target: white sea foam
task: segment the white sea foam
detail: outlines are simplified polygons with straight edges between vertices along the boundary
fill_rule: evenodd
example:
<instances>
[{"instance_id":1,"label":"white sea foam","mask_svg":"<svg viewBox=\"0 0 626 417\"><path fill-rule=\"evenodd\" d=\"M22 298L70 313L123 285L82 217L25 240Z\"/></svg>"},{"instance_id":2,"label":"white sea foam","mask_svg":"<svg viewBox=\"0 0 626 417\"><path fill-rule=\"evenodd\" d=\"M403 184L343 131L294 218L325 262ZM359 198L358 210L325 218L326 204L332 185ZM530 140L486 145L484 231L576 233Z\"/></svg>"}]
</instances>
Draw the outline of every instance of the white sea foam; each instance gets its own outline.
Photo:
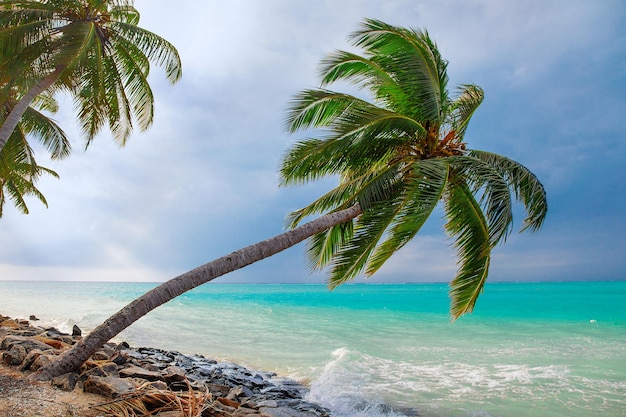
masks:
<instances>
[{"instance_id":1,"label":"white sea foam","mask_svg":"<svg viewBox=\"0 0 626 417\"><path fill-rule=\"evenodd\" d=\"M355 353L344 347L341 347L332 352L332 359L325 365L317 378L312 383L308 399L319 403L331 409L334 416L341 417L401 417L406 416L401 408L393 408L386 404L383 398L378 398L372 388L377 384L372 379L373 375L366 371L367 363L359 360L365 358L361 355ZM416 415L415 412L408 415Z\"/></svg>"}]
</instances>

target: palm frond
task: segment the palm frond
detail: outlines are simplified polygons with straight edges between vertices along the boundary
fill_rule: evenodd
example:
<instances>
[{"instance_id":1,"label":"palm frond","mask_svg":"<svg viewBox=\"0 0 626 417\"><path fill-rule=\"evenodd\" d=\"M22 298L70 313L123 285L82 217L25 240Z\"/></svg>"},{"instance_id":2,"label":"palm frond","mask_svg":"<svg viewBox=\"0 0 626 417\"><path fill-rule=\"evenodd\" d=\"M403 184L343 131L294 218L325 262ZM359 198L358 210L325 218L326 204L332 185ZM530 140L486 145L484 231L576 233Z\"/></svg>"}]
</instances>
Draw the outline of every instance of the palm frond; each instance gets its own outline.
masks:
<instances>
[{"instance_id":1,"label":"palm frond","mask_svg":"<svg viewBox=\"0 0 626 417\"><path fill-rule=\"evenodd\" d=\"M346 80L359 87L368 89L374 93L376 99L389 108L393 108L398 101L405 102L409 100L405 97L406 92L397 84L396 80L374 61L353 53L342 51L337 51L322 61L320 72L322 76L322 86L341 80Z\"/></svg>"},{"instance_id":2,"label":"palm frond","mask_svg":"<svg viewBox=\"0 0 626 417\"><path fill-rule=\"evenodd\" d=\"M117 69L120 73L120 77L123 82L123 91L132 109L141 130L145 130L149 128L153 122L154 112L154 97L148 82L147 78L150 66L148 60L135 45L121 38L113 44L116 51L116 57Z\"/></svg>"},{"instance_id":3,"label":"palm frond","mask_svg":"<svg viewBox=\"0 0 626 417\"><path fill-rule=\"evenodd\" d=\"M464 314L472 312L477 299L484 287L488 272L490 260L489 228L479 204L475 199L469 186L458 177L454 177L448 184L445 205L447 222L445 226L447 231L455 240L454 244L458 253L460 267L455 277L450 284L451 314L453 321Z\"/></svg>"},{"instance_id":4,"label":"palm frond","mask_svg":"<svg viewBox=\"0 0 626 417\"><path fill-rule=\"evenodd\" d=\"M402 137L407 139L412 138L418 135L425 135L426 131L420 122L416 120L398 113L389 111L375 106L362 107L358 106L352 106L347 109L341 115L331 126L332 130L339 139L346 138L354 142L358 141L365 140L369 143L375 139L395 138Z\"/></svg>"},{"instance_id":5,"label":"palm frond","mask_svg":"<svg viewBox=\"0 0 626 417\"><path fill-rule=\"evenodd\" d=\"M110 75L105 73L105 63L103 54L86 51L88 55L83 59L83 63L88 63L88 65L83 65L80 70L74 71L73 76L76 81L74 89L74 104L77 111L77 115L83 135L86 139L86 148L105 124L107 120L107 116L111 113L111 109L107 108L106 102L105 77Z\"/></svg>"},{"instance_id":6,"label":"palm frond","mask_svg":"<svg viewBox=\"0 0 626 417\"><path fill-rule=\"evenodd\" d=\"M333 138L323 139L307 139L296 143L283 158L280 170L281 178L281 186L304 183L332 175L341 175L345 172L351 172L362 173L370 171L374 165L385 165L393 155L393 150L399 142L403 142L404 138L394 136L389 138L380 137L370 141L355 143L348 138L339 139Z\"/></svg>"},{"instance_id":7,"label":"palm frond","mask_svg":"<svg viewBox=\"0 0 626 417\"><path fill-rule=\"evenodd\" d=\"M47 168L38 165L34 158L33 152L27 142L22 129L18 128L13 133L5 145L0 152L0 218L2 215L2 209L7 197L11 200L17 209L24 214L30 213L24 197L33 196L39 199L47 208L48 204L44 196L35 185L40 176L44 174L48 174L58 178L58 174Z\"/></svg>"},{"instance_id":8,"label":"palm frond","mask_svg":"<svg viewBox=\"0 0 626 417\"><path fill-rule=\"evenodd\" d=\"M406 102L398 101L397 106L394 110L418 120L430 120L440 125L443 121L443 112L442 105L446 100L446 93L447 77L446 72L447 62L442 59L435 45L430 39L427 33L393 26L374 19L365 19L361 29L350 35L354 45L365 49L367 54L396 79L398 83L405 91Z\"/></svg>"},{"instance_id":9,"label":"palm frond","mask_svg":"<svg viewBox=\"0 0 626 417\"><path fill-rule=\"evenodd\" d=\"M317 270L326 267L334 258L339 249L347 244L352 238L354 234L354 225L352 220L332 227L314 236L307 241L306 251L311 269Z\"/></svg>"},{"instance_id":10,"label":"palm frond","mask_svg":"<svg viewBox=\"0 0 626 417\"><path fill-rule=\"evenodd\" d=\"M64 68L64 73L61 78L67 83L71 81L66 80L71 77L73 71L90 58L94 59L98 58L97 54L101 53L95 26L88 22L78 22L71 25L64 26L60 31L63 35L58 38L57 52L53 55L53 59L55 67Z\"/></svg>"},{"instance_id":11,"label":"palm frond","mask_svg":"<svg viewBox=\"0 0 626 417\"><path fill-rule=\"evenodd\" d=\"M448 177L448 163L441 159L417 161L411 168L411 172L406 185L401 192L402 196L401 207L394 219L389 229L389 236L376 250L367 264L366 275L372 275L395 253L407 243L416 235L435 208L442 197Z\"/></svg>"},{"instance_id":12,"label":"palm frond","mask_svg":"<svg viewBox=\"0 0 626 417\"><path fill-rule=\"evenodd\" d=\"M330 289L334 289L335 287L353 279L364 270L371 255L380 240L398 212L402 208L397 196L389 201L381 201L372 205L356 220L352 239L338 249L332 261L332 266L328 281L328 285Z\"/></svg>"},{"instance_id":13,"label":"palm frond","mask_svg":"<svg viewBox=\"0 0 626 417\"><path fill-rule=\"evenodd\" d=\"M471 118L478 107L484 99L484 92L480 87L473 85L462 85L459 89L459 95L451 104L450 114L452 119L451 124L453 129L456 133L457 141L462 141Z\"/></svg>"},{"instance_id":14,"label":"palm frond","mask_svg":"<svg viewBox=\"0 0 626 417\"><path fill-rule=\"evenodd\" d=\"M31 106L31 107L42 110L52 113L56 113L58 111L59 107L58 103L54 96L48 92L45 92L35 97Z\"/></svg>"},{"instance_id":15,"label":"palm frond","mask_svg":"<svg viewBox=\"0 0 626 417\"><path fill-rule=\"evenodd\" d=\"M117 21L111 23L111 29L119 36L125 39L136 46L149 60L165 70L166 76L170 82L174 83L182 77L182 63L177 50L172 44L163 38L149 31L132 24Z\"/></svg>"},{"instance_id":16,"label":"palm frond","mask_svg":"<svg viewBox=\"0 0 626 417\"><path fill-rule=\"evenodd\" d=\"M137 9L127 2L125 2L126 4L113 5L110 9L109 13L113 20L131 25L139 25L140 15Z\"/></svg>"},{"instance_id":17,"label":"palm frond","mask_svg":"<svg viewBox=\"0 0 626 417\"><path fill-rule=\"evenodd\" d=\"M370 108L374 106L371 103L348 94L321 89L309 89L303 91L295 96L290 102L285 123L286 128L292 133L298 130L313 128L317 128L330 126L338 120L349 108L357 105L363 108Z\"/></svg>"},{"instance_id":18,"label":"palm frond","mask_svg":"<svg viewBox=\"0 0 626 417\"><path fill-rule=\"evenodd\" d=\"M70 155L71 149L71 144L64 131L52 120L31 107L24 114L20 122L22 128L27 135L33 136L39 140L48 150L52 159L62 159Z\"/></svg>"},{"instance_id":19,"label":"palm frond","mask_svg":"<svg viewBox=\"0 0 626 417\"><path fill-rule=\"evenodd\" d=\"M318 179L341 172L346 163L343 153L346 149L348 144L344 142L333 140L307 139L296 143L287 153L283 158L280 169L281 181L280 186L304 183Z\"/></svg>"},{"instance_id":20,"label":"palm frond","mask_svg":"<svg viewBox=\"0 0 626 417\"><path fill-rule=\"evenodd\" d=\"M536 231L542 226L547 214L548 206L546 193L544 187L535 175L529 170L521 164L508 158L497 154L475 150L471 150L470 155L488 164L498 171L515 192L516 199L523 204L526 211L526 217L523 222L522 231L528 230L532 232Z\"/></svg>"},{"instance_id":21,"label":"palm frond","mask_svg":"<svg viewBox=\"0 0 626 417\"><path fill-rule=\"evenodd\" d=\"M173 391L165 389L159 389L154 387L149 383L145 383L137 388L135 392L121 396L105 403L100 404L90 407L97 411L106 413L106 415L116 417L139 417L165 414L170 411L177 412L179 416L197 417L201 417L206 409L213 408L213 397L209 391L194 391L187 380L188 391Z\"/></svg>"},{"instance_id":22,"label":"palm frond","mask_svg":"<svg viewBox=\"0 0 626 417\"><path fill-rule=\"evenodd\" d=\"M288 216L289 223L289 227L294 228L307 216L320 213L344 209L356 203L361 204L361 208L366 208L375 202L383 200L387 198L393 193L393 189L397 178L397 165L392 165L382 169L371 169L359 175L345 176L337 187L333 189L307 206L292 213Z\"/></svg>"},{"instance_id":23,"label":"palm frond","mask_svg":"<svg viewBox=\"0 0 626 417\"><path fill-rule=\"evenodd\" d=\"M500 172L482 160L469 156L456 156L449 159L457 171L458 175L462 176L469 186L472 193L476 196L480 196L480 204L486 216L488 224L490 245L493 249L500 241L504 242L511 231L513 220L513 214L510 189L509 184L502 176Z\"/></svg>"},{"instance_id":24,"label":"palm frond","mask_svg":"<svg viewBox=\"0 0 626 417\"><path fill-rule=\"evenodd\" d=\"M11 51L15 52L43 37L52 29L52 25L51 21L52 15L45 5L40 2L19 2L19 8L14 8L16 2L10 2L2 1L0 5L0 50L4 52Z\"/></svg>"},{"instance_id":25,"label":"palm frond","mask_svg":"<svg viewBox=\"0 0 626 417\"><path fill-rule=\"evenodd\" d=\"M425 135L426 131L419 122L403 115L383 109L350 95L323 90L305 90L292 101L287 120L288 128L292 131L314 127L326 127L328 138L323 147L317 147L329 151L333 147L335 152L324 152L325 156L346 164L344 167L367 164L371 161L377 161L400 143L411 140L419 135ZM302 163L305 148L300 142L284 162L299 161L298 166L305 167Z\"/></svg>"}]
</instances>

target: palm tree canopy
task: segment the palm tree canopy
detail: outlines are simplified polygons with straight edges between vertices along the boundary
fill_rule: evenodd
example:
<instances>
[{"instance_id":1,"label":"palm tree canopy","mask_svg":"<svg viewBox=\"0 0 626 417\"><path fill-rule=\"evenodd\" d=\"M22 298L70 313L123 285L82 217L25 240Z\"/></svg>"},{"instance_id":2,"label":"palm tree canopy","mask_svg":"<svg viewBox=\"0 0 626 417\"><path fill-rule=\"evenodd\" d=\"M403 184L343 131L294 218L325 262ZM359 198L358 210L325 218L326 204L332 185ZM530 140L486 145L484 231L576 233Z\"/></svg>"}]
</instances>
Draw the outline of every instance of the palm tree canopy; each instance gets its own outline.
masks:
<instances>
[{"instance_id":1,"label":"palm tree canopy","mask_svg":"<svg viewBox=\"0 0 626 417\"><path fill-rule=\"evenodd\" d=\"M131 133L134 119L142 130L148 129L153 120L153 94L147 80L151 62L163 67L169 80L174 83L181 77L182 69L179 55L175 48L163 38L138 26L139 15L131 0L29 0L23 1L0 1L0 56L12 58L3 60L0 70L1 77L11 76L10 84L30 88L40 82L45 75L55 76L52 90L63 88L70 91L74 99L82 131L87 139L87 146L106 123L110 127L115 139L123 145Z\"/></svg>"},{"instance_id":2,"label":"palm tree canopy","mask_svg":"<svg viewBox=\"0 0 626 417\"><path fill-rule=\"evenodd\" d=\"M474 85L460 85L454 94L448 92L447 64L426 31L396 27L370 18L351 37L353 45L362 49L362 55L338 50L321 62L322 88L301 91L291 102L286 122L289 132L315 128L320 136L299 141L285 155L281 169L282 185L298 184L330 176L339 177L338 186L309 205L290 215L290 226L295 226L309 215L340 210L358 204L364 212L351 222L333 227L309 240L307 249L313 268L329 267L331 288L352 279L361 273L372 275L397 251L410 241L441 202L446 218L445 230L454 240L458 256L458 272L450 283L451 315L453 319L472 311L487 278L491 251L497 244L505 241L512 228L513 216L512 199L519 201L527 213L522 230L536 231L542 226L548 209L545 190L534 174L520 164L503 156L468 148L464 140L469 121L483 100L483 89ZM325 87L338 81L346 81L362 88L365 98L330 90Z\"/></svg>"}]
</instances>

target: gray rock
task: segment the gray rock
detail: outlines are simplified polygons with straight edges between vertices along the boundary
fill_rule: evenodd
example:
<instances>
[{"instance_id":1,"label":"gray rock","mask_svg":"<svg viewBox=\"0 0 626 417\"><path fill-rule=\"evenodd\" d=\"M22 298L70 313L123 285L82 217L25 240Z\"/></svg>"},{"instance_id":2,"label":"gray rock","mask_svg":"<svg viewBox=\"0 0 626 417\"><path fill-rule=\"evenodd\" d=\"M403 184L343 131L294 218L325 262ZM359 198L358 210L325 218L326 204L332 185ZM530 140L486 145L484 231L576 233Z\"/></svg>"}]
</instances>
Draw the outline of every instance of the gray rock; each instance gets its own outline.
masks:
<instances>
[{"instance_id":1,"label":"gray rock","mask_svg":"<svg viewBox=\"0 0 626 417\"><path fill-rule=\"evenodd\" d=\"M264 400L266 401L261 401L256 404L256 407L259 408L277 408L278 406L278 402L274 400Z\"/></svg>"},{"instance_id":2,"label":"gray rock","mask_svg":"<svg viewBox=\"0 0 626 417\"><path fill-rule=\"evenodd\" d=\"M244 407L240 407L234 412L232 416L235 417L251 417L260 416L257 411L256 409Z\"/></svg>"},{"instance_id":3,"label":"gray rock","mask_svg":"<svg viewBox=\"0 0 626 417\"><path fill-rule=\"evenodd\" d=\"M124 349L119 351L120 355L126 358L127 359L135 359L142 360L146 357L142 353L129 349Z\"/></svg>"},{"instance_id":4,"label":"gray rock","mask_svg":"<svg viewBox=\"0 0 626 417\"><path fill-rule=\"evenodd\" d=\"M20 371L24 372L30 369L32 365L39 356L43 353L41 350L37 349L32 349L27 355L20 367Z\"/></svg>"},{"instance_id":5,"label":"gray rock","mask_svg":"<svg viewBox=\"0 0 626 417\"><path fill-rule=\"evenodd\" d=\"M2 357L2 361L6 364L10 366L20 365L25 359L27 355L26 349L22 346L18 344L12 346L9 350L3 353Z\"/></svg>"},{"instance_id":6,"label":"gray rock","mask_svg":"<svg viewBox=\"0 0 626 417\"><path fill-rule=\"evenodd\" d=\"M119 369L117 365L113 362L104 362L96 365L90 364L92 365L87 364L87 365L81 368L81 380L86 380L90 376L108 377L109 376L115 377L119 377Z\"/></svg>"},{"instance_id":7,"label":"gray rock","mask_svg":"<svg viewBox=\"0 0 626 417\"><path fill-rule=\"evenodd\" d=\"M210 392L215 396L218 397L226 397L230 391L231 388L228 386L218 384L210 383L205 383L205 385L209 391Z\"/></svg>"},{"instance_id":8,"label":"gray rock","mask_svg":"<svg viewBox=\"0 0 626 417\"><path fill-rule=\"evenodd\" d=\"M318 417L318 415L312 412L302 411L295 410L291 408L281 407L275 408L263 407L259 409L261 417Z\"/></svg>"},{"instance_id":9,"label":"gray rock","mask_svg":"<svg viewBox=\"0 0 626 417\"><path fill-rule=\"evenodd\" d=\"M131 366L121 370L119 372L120 377L125 378L139 378L151 381L164 380L160 372L150 371L137 366Z\"/></svg>"},{"instance_id":10,"label":"gray rock","mask_svg":"<svg viewBox=\"0 0 626 417\"><path fill-rule=\"evenodd\" d=\"M73 391L79 379L79 374L71 372L56 377L52 379L52 384L58 388L65 391Z\"/></svg>"},{"instance_id":11,"label":"gray rock","mask_svg":"<svg viewBox=\"0 0 626 417\"><path fill-rule=\"evenodd\" d=\"M38 349L42 351L51 350L52 348L48 345L35 339L29 338L30 337L7 335L0 343L0 350L10 350L13 346L18 344L22 346L29 352L34 349Z\"/></svg>"},{"instance_id":12,"label":"gray rock","mask_svg":"<svg viewBox=\"0 0 626 417\"><path fill-rule=\"evenodd\" d=\"M115 398L135 391L135 384L132 382L126 379L111 377L89 376L82 385L85 392L93 393L111 398Z\"/></svg>"},{"instance_id":13,"label":"gray rock","mask_svg":"<svg viewBox=\"0 0 626 417\"><path fill-rule=\"evenodd\" d=\"M128 361L128 359L124 356L118 353L117 353L113 355L110 360L116 364L118 365L122 365L127 363Z\"/></svg>"},{"instance_id":14,"label":"gray rock","mask_svg":"<svg viewBox=\"0 0 626 417\"><path fill-rule=\"evenodd\" d=\"M37 355L37 356L31 364L29 369L34 372L42 368L47 365L52 361L53 355L49 355L45 353L44 353Z\"/></svg>"},{"instance_id":15,"label":"gray rock","mask_svg":"<svg viewBox=\"0 0 626 417\"><path fill-rule=\"evenodd\" d=\"M184 381L186 377L186 373L184 369L176 366L169 366L163 370L161 374L165 382L170 383L175 382Z\"/></svg>"}]
</instances>

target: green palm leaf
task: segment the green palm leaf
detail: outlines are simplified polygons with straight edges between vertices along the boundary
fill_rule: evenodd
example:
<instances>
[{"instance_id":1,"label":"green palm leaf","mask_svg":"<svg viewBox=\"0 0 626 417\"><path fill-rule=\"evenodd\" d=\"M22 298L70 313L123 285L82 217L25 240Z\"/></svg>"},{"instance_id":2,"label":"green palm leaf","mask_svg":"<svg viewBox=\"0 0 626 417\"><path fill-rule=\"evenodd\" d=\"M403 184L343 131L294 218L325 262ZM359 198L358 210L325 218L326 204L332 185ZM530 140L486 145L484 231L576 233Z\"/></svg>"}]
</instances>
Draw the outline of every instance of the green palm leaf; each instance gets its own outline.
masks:
<instances>
[{"instance_id":1,"label":"green palm leaf","mask_svg":"<svg viewBox=\"0 0 626 417\"><path fill-rule=\"evenodd\" d=\"M71 149L71 145L65 133L56 123L41 113L30 107L25 113L21 121L21 127L27 134L36 138L45 146L50 153L51 159L61 159L69 156Z\"/></svg>"},{"instance_id":2,"label":"green palm leaf","mask_svg":"<svg viewBox=\"0 0 626 417\"><path fill-rule=\"evenodd\" d=\"M546 193L543 186L532 172L522 165L517 162L503 156L483 151L474 150L469 154L473 157L479 159L492 166L503 176L515 192L516 199L523 204L527 214L522 230L536 231L542 226L547 214L548 207Z\"/></svg>"},{"instance_id":3,"label":"green palm leaf","mask_svg":"<svg viewBox=\"0 0 626 417\"><path fill-rule=\"evenodd\" d=\"M120 21L111 23L111 29L117 33L120 38L130 43L135 45L148 60L163 68L168 79L173 83L179 80L182 76L182 64L177 50L172 44L163 38L134 24Z\"/></svg>"},{"instance_id":4,"label":"green palm leaf","mask_svg":"<svg viewBox=\"0 0 626 417\"><path fill-rule=\"evenodd\" d=\"M464 136L470 120L475 111L484 99L484 92L480 87L473 85L462 85L459 89L459 96L452 102L450 107L452 120L451 124L453 129L456 133L457 140L461 142Z\"/></svg>"},{"instance_id":5,"label":"green palm leaf","mask_svg":"<svg viewBox=\"0 0 626 417\"><path fill-rule=\"evenodd\" d=\"M8 197L19 211L25 214L30 213L24 196L33 196L37 198L47 207L47 201L41 192L36 188L35 184L41 175L48 174L58 178L56 172L40 166L36 162L34 158L33 152L27 141L22 128L15 130L6 145L0 152L0 217L2 216L4 204L8 195Z\"/></svg>"},{"instance_id":6,"label":"green palm leaf","mask_svg":"<svg viewBox=\"0 0 626 417\"><path fill-rule=\"evenodd\" d=\"M494 248L500 241L505 241L511 230L513 219L513 213L509 183L503 178L499 172L490 165L479 159L468 156L459 156L450 158L453 165L467 182L473 195L480 196L480 204L486 216L488 223L490 247Z\"/></svg>"},{"instance_id":7,"label":"green palm leaf","mask_svg":"<svg viewBox=\"0 0 626 417\"><path fill-rule=\"evenodd\" d=\"M407 243L416 235L435 208L442 197L448 178L448 165L445 161L438 159L417 161L411 168L411 173L407 181L407 185L403 192L401 207L394 219L389 231L389 237L377 248L368 264L366 272L369 275L374 274L390 257Z\"/></svg>"},{"instance_id":8,"label":"green palm leaf","mask_svg":"<svg viewBox=\"0 0 626 417\"><path fill-rule=\"evenodd\" d=\"M456 319L464 314L472 312L477 299L483 289L487 277L490 260L490 253L489 230L487 222L478 203L475 199L469 186L456 176L448 185L445 202L446 216L448 220L445 226L449 234L455 238L455 246L458 252L460 266L457 274L450 284L451 312L452 319Z\"/></svg>"},{"instance_id":9,"label":"green palm leaf","mask_svg":"<svg viewBox=\"0 0 626 417\"><path fill-rule=\"evenodd\" d=\"M390 166L385 169L379 170L372 169L358 176L346 177L342 179L340 185L330 191L309 205L292 213L288 217L290 227L296 227L306 216L331 211L341 210L357 203L361 205L362 208L366 208L372 204L387 198L392 194L397 180L397 166Z\"/></svg>"},{"instance_id":10,"label":"green palm leaf","mask_svg":"<svg viewBox=\"0 0 626 417\"><path fill-rule=\"evenodd\" d=\"M398 84L406 90L405 95L408 101L397 100L395 110L402 112L416 119L428 119L440 125L443 121L443 105L446 100L446 89L447 81L446 70L447 64L440 56L435 45L430 39L427 33L392 26L377 20L367 19L362 26L361 30L354 32L351 37L355 46L363 47L367 53L375 57L377 63L383 67L398 80Z\"/></svg>"},{"instance_id":11,"label":"green palm leaf","mask_svg":"<svg viewBox=\"0 0 626 417\"><path fill-rule=\"evenodd\" d=\"M359 87L366 88L376 92L376 98L381 101L384 105L392 106L399 101L408 101L402 88L397 84L396 80L374 61L349 52L341 51L337 51L326 59L322 61L322 65L320 71L322 75L322 86L344 79L349 81ZM402 100L397 99L403 96Z\"/></svg>"},{"instance_id":12,"label":"green palm leaf","mask_svg":"<svg viewBox=\"0 0 626 417\"><path fill-rule=\"evenodd\" d=\"M330 228L323 232L317 234L307 241L307 253L311 269L317 270L325 267L332 262L340 248L346 245L352 238L354 234L354 226L353 222L346 222Z\"/></svg>"},{"instance_id":13,"label":"green palm leaf","mask_svg":"<svg viewBox=\"0 0 626 417\"><path fill-rule=\"evenodd\" d=\"M370 206L368 210L363 212L356 222L352 239L347 243L340 247L333 258L328 284L331 289L348 281L353 279L364 270L371 255L381 238L384 236L385 232L401 208L401 205L397 197L393 200L381 201Z\"/></svg>"}]
</instances>

